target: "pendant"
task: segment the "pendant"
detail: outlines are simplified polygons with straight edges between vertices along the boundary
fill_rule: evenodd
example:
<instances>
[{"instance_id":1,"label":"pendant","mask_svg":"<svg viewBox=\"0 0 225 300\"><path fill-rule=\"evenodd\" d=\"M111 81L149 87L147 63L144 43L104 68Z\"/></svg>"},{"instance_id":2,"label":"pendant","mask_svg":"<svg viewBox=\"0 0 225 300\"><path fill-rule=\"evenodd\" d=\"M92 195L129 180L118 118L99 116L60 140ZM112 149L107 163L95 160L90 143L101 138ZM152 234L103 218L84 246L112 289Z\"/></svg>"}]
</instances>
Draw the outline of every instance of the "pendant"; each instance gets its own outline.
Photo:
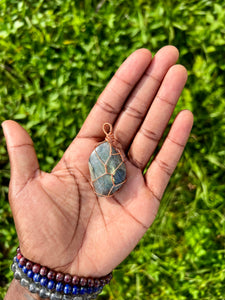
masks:
<instances>
[{"instance_id":1,"label":"pendant","mask_svg":"<svg viewBox=\"0 0 225 300\"><path fill-rule=\"evenodd\" d=\"M126 168L123 157L119 149L118 144L113 135L112 129L112 125L108 123L104 123L103 130L106 136L104 141L99 144L93 151L90 156L89 161L89 167L91 178L92 185L97 196L101 197L105 197L113 195L117 191L122 187L126 180Z\"/></svg>"}]
</instances>

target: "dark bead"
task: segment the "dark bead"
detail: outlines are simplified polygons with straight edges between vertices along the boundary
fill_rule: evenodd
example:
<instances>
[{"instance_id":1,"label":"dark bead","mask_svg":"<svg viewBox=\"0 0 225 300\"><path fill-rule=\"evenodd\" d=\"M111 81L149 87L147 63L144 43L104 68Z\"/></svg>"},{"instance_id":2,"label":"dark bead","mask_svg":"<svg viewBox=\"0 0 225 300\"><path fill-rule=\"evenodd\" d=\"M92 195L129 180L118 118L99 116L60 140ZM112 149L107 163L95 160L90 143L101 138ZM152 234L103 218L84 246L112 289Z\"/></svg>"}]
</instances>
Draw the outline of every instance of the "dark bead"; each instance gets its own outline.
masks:
<instances>
[{"instance_id":1,"label":"dark bead","mask_svg":"<svg viewBox=\"0 0 225 300\"><path fill-rule=\"evenodd\" d=\"M64 282L67 283L71 283L72 279L72 277L68 274L67 273L64 277Z\"/></svg>"},{"instance_id":2,"label":"dark bead","mask_svg":"<svg viewBox=\"0 0 225 300\"><path fill-rule=\"evenodd\" d=\"M74 285L78 285L79 283L79 277L77 276L73 276L72 281L73 286Z\"/></svg>"},{"instance_id":3,"label":"dark bead","mask_svg":"<svg viewBox=\"0 0 225 300\"><path fill-rule=\"evenodd\" d=\"M94 279L90 278L88 278L88 282L87 283L88 287L93 287L94 285Z\"/></svg>"},{"instance_id":4,"label":"dark bead","mask_svg":"<svg viewBox=\"0 0 225 300\"><path fill-rule=\"evenodd\" d=\"M16 253L20 253L20 247L17 247L16 251L18 252Z\"/></svg>"},{"instance_id":5,"label":"dark bead","mask_svg":"<svg viewBox=\"0 0 225 300\"><path fill-rule=\"evenodd\" d=\"M35 273L39 273L40 269L40 265L38 264L34 264L32 268L32 271Z\"/></svg>"},{"instance_id":6,"label":"dark bead","mask_svg":"<svg viewBox=\"0 0 225 300\"><path fill-rule=\"evenodd\" d=\"M16 256L19 261L22 257L23 257L21 253L17 253L17 256Z\"/></svg>"},{"instance_id":7,"label":"dark bead","mask_svg":"<svg viewBox=\"0 0 225 300\"><path fill-rule=\"evenodd\" d=\"M92 287L88 287L87 289L87 293L90 294L94 293L93 292L93 288Z\"/></svg>"},{"instance_id":8,"label":"dark bead","mask_svg":"<svg viewBox=\"0 0 225 300\"><path fill-rule=\"evenodd\" d=\"M42 275L38 274L35 273L33 277L33 280L36 282L40 282L41 278L41 276Z\"/></svg>"},{"instance_id":9,"label":"dark bead","mask_svg":"<svg viewBox=\"0 0 225 300\"><path fill-rule=\"evenodd\" d=\"M32 270L28 270L27 272L27 276L30 278L34 278L33 277L34 274Z\"/></svg>"},{"instance_id":10,"label":"dark bead","mask_svg":"<svg viewBox=\"0 0 225 300\"><path fill-rule=\"evenodd\" d=\"M54 280L56 275L56 273L54 271L50 270L47 274L47 278L50 280Z\"/></svg>"},{"instance_id":11,"label":"dark bead","mask_svg":"<svg viewBox=\"0 0 225 300\"><path fill-rule=\"evenodd\" d=\"M72 294L74 295L78 295L80 290L79 289L76 285L74 287L73 285Z\"/></svg>"},{"instance_id":12,"label":"dark bead","mask_svg":"<svg viewBox=\"0 0 225 300\"><path fill-rule=\"evenodd\" d=\"M80 290L80 294L83 295L87 293L87 288L83 287L81 287Z\"/></svg>"},{"instance_id":13,"label":"dark bead","mask_svg":"<svg viewBox=\"0 0 225 300\"><path fill-rule=\"evenodd\" d=\"M57 273L56 276L56 281L60 282L63 281L64 277L65 276L61 273Z\"/></svg>"},{"instance_id":14,"label":"dark bead","mask_svg":"<svg viewBox=\"0 0 225 300\"><path fill-rule=\"evenodd\" d=\"M45 267L41 267L40 272L41 277L42 276L46 276L48 271L49 270Z\"/></svg>"},{"instance_id":15,"label":"dark bead","mask_svg":"<svg viewBox=\"0 0 225 300\"><path fill-rule=\"evenodd\" d=\"M24 265L22 269L23 273L27 274L28 270Z\"/></svg>"},{"instance_id":16,"label":"dark bead","mask_svg":"<svg viewBox=\"0 0 225 300\"><path fill-rule=\"evenodd\" d=\"M47 288L50 289L50 290L55 288L55 282L52 280L51 279L48 283Z\"/></svg>"},{"instance_id":17,"label":"dark bead","mask_svg":"<svg viewBox=\"0 0 225 300\"><path fill-rule=\"evenodd\" d=\"M94 284L94 286L98 288L100 285L100 280L99 279L95 279Z\"/></svg>"},{"instance_id":18,"label":"dark bead","mask_svg":"<svg viewBox=\"0 0 225 300\"><path fill-rule=\"evenodd\" d=\"M64 288L64 294L68 294L67 295L71 293L72 292L72 288L71 285L67 284L66 284Z\"/></svg>"},{"instance_id":19,"label":"dark bead","mask_svg":"<svg viewBox=\"0 0 225 300\"><path fill-rule=\"evenodd\" d=\"M19 259L19 263L23 266L25 266L27 261L26 258L22 257Z\"/></svg>"},{"instance_id":20,"label":"dark bead","mask_svg":"<svg viewBox=\"0 0 225 300\"><path fill-rule=\"evenodd\" d=\"M42 277L40 280L40 284L43 286L47 286L48 282L48 279L46 277Z\"/></svg>"},{"instance_id":21,"label":"dark bead","mask_svg":"<svg viewBox=\"0 0 225 300\"><path fill-rule=\"evenodd\" d=\"M64 288L63 284L60 282L59 281L56 285L56 291L58 292L62 292Z\"/></svg>"},{"instance_id":22,"label":"dark bead","mask_svg":"<svg viewBox=\"0 0 225 300\"><path fill-rule=\"evenodd\" d=\"M29 270L31 270L33 266L32 262L28 261L26 263L26 268Z\"/></svg>"},{"instance_id":23,"label":"dark bead","mask_svg":"<svg viewBox=\"0 0 225 300\"><path fill-rule=\"evenodd\" d=\"M100 285L103 286L106 284L106 280L103 278L101 278L100 281Z\"/></svg>"},{"instance_id":24,"label":"dark bead","mask_svg":"<svg viewBox=\"0 0 225 300\"><path fill-rule=\"evenodd\" d=\"M85 278L80 278L80 284L81 286L85 286L87 283L87 279Z\"/></svg>"}]
</instances>

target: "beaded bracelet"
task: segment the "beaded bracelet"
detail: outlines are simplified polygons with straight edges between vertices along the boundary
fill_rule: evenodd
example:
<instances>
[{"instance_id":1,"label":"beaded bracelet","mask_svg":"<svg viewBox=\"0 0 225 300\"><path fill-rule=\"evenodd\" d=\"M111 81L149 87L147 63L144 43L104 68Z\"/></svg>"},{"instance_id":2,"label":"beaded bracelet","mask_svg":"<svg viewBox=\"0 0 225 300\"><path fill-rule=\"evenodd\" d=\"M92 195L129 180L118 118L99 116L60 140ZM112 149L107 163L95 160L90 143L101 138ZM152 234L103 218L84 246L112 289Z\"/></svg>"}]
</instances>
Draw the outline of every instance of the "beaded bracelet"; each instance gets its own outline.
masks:
<instances>
[{"instance_id":1,"label":"beaded bracelet","mask_svg":"<svg viewBox=\"0 0 225 300\"><path fill-rule=\"evenodd\" d=\"M17 249L17 254L14 258L11 268L14 273L14 278L20 281L21 285L29 289L30 292L39 294L40 298L50 298L50 300L78 300L95 299L102 290L105 284L107 284L111 281L112 277L112 273L100 278L89 278L74 276L68 274L64 274L60 272L56 272L38 264L32 262L26 259L22 254L19 247Z\"/></svg>"}]
</instances>

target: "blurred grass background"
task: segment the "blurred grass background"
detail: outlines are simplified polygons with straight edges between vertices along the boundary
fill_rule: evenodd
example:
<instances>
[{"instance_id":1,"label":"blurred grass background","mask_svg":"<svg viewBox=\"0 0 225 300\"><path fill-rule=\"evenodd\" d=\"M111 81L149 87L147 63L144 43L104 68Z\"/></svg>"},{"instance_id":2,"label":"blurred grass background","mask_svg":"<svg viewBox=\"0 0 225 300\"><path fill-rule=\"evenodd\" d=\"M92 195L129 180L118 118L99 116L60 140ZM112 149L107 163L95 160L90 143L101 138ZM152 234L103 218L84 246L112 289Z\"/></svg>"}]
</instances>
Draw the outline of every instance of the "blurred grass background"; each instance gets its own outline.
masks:
<instances>
[{"instance_id":1,"label":"blurred grass background","mask_svg":"<svg viewBox=\"0 0 225 300\"><path fill-rule=\"evenodd\" d=\"M98 96L117 68L128 55L138 48L145 47L154 53L161 47L167 44L174 44L180 51L179 62L187 67L189 78L175 112L187 108L193 111L195 118L194 128L183 156L164 196L158 217L151 228L128 258L116 269L111 286L106 288L100 299L156 299L208 299L212 300L225 299L225 183L225 58L225 1L191 0L113 0L109 1L41 0L0 0L0 123L6 119L14 119L26 128L34 140L41 168L49 172L78 131ZM11 213L7 200L10 167L3 137L0 130L0 300L3 298L12 276L9 267L17 245L17 240Z\"/></svg>"}]
</instances>

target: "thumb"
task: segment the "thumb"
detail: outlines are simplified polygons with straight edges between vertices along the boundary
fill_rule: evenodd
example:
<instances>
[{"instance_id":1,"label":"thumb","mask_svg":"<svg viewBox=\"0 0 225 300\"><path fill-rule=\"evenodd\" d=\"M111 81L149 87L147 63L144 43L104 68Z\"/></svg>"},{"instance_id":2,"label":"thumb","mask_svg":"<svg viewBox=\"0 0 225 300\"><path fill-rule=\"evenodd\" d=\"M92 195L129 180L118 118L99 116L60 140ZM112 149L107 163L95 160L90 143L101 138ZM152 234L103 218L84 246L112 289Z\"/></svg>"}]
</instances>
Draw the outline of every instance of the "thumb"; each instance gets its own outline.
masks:
<instances>
[{"instance_id":1,"label":"thumb","mask_svg":"<svg viewBox=\"0 0 225 300\"><path fill-rule=\"evenodd\" d=\"M11 169L11 183L13 186L13 190L17 193L29 180L29 179L34 177L39 170L39 166L34 147L32 140L24 128L21 127L18 123L14 121L9 120L2 123L3 132L6 139L7 148L9 156Z\"/></svg>"}]
</instances>

